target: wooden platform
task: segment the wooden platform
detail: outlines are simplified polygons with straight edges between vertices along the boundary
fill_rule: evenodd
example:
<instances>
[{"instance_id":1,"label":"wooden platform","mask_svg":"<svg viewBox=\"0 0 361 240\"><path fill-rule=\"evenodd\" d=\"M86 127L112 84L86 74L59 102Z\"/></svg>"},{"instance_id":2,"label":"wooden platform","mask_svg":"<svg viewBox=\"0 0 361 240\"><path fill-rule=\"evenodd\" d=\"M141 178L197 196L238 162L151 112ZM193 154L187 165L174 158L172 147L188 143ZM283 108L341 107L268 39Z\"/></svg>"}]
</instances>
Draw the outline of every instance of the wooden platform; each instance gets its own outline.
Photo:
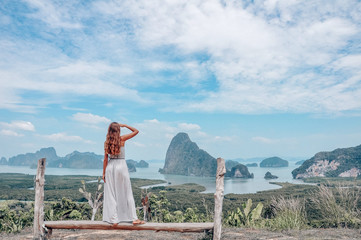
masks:
<instances>
[{"instance_id":1,"label":"wooden platform","mask_svg":"<svg viewBox=\"0 0 361 240\"><path fill-rule=\"evenodd\" d=\"M45 221L44 223L45 227L51 231L53 229L88 229L111 230L145 230L162 231L185 232L202 232L213 231L214 226L214 222L198 223L157 223L149 222L142 225L135 225L135 226L130 223L120 223L115 226L111 224L105 222L99 221Z\"/></svg>"}]
</instances>

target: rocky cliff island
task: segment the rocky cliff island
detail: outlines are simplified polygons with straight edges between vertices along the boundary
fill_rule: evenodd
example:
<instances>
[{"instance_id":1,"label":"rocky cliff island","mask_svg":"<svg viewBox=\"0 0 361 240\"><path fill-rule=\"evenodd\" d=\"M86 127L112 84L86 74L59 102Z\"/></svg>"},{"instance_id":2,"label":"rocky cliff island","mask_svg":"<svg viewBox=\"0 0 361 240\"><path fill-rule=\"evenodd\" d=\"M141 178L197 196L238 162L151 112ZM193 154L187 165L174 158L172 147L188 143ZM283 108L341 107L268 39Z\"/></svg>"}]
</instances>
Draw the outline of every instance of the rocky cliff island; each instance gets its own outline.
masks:
<instances>
[{"instance_id":1,"label":"rocky cliff island","mask_svg":"<svg viewBox=\"0 0 361 240\"><path fill-rule=\"evenodd\" d=\"M260 163L260 167L288 167L288 163L289 164L287 160L282 159L278 157L273 157L265 159Z\"/></svg>"},{"instance_id":2,"label":"rocky cliff island","mask_svg":"<svg viewBox=\"0 0 361 240\"><path fill-rule=\"evenodd\" d=\"M189 137L187 133L178 133L172 140L167 150L164 168L159 170L161 173L168 174L173 174L191 176L215 176L217 167L217 160L206 152L198 147L196 143L192 142ZM228 160L226 162L227 173L225 175L226 177L243 178L253 178L253 174L249 173L248 168L244 165L236 161Z\"/></svg>"},{"instance_id":3,"label":"rocky cliff island","mask_svg":"<svg viewBox=\"0 0 361 240\"><path fill-rule=\"evenodd\" d=\"M167 174L173 174L191 176L215 176L217 167L217 162L215 158L210 155L205 151L199 148L196 143L192 142L189 137L187 133L178 133L171 141L166 154L165 163L163 169L158 170L162 173Z\"/></svg>"},{"instance_id":4,"label":"rocky cliff island","mask_svg":"<svg viewBox=\"0 0 361 240\"><path fill-rule=\"evenodd\" d=\"M293 178L299 179L313 177L361 177L361 145L358 146L347 148L342 148L329 152L320 152L310 159L305 161L301 166L292 171Z\"/></svg>"},{"instance_id":5,"label":"rocky cliff island","mask_svg":"<svg viewBox=\"0 0 361 240\"><path fill-rule=\"evenodd\" d=\"M233 167L237 166L239 163L238 161L230 160L226 160L225 163L226 169L230 171Z\"/></svg>"},{"instance_id":6,"label":"rocky cliff island","mask_svg":"<svg viewBox=\"0 0 361 240\"><path fill-rule=\"evenodd\" d=\"M1 157L0 161L0 165L8 165L8 162L6 158L5 157Z\"/></svg>"},{"instance_id":7,"label":"rocky cliff island","mask_svg":"<svg viewBox=\"0 0 361 240\"><path fill-rule=\"evenodd\" d=\"M269 171L265 174L264 178L267 179L276 179L279 177L274 175L272 175Z\"/></svg>"},{"instance_id":8,"label":"rocky cliff island","mask_svg":"<svg viewBox=\"0 0 361 240\"><path fill-rule=\"evenodd\" d=\"M247 166L246 166L242 164L239 164L231 168L231 171L227 171L225 175L225 177L240 178L254 178L254 174L249 172Z\"/></svg>"},{"instance_id":9,"label":"rocky cliff island","mask_svg":"<svg viewBox=\"0 0 361 240\"><path fill-rule=\"evenodd\" d=\"M130 172L136 172L136 168L148 168L149 166L149 164L143 160L140 160L139 162L132 159L130 159L126 160L126 161L129 173Z\"/></svg>"}]
</instances>

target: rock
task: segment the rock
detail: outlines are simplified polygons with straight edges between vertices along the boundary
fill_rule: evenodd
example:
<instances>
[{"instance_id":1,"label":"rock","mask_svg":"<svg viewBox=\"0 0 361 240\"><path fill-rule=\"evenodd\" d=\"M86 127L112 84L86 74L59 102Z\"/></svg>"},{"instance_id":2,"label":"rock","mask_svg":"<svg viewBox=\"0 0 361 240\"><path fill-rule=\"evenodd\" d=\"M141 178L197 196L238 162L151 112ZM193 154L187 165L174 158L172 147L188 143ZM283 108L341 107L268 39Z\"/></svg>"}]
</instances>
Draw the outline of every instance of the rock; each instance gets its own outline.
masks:
<instances>
[{"instance_id":1,"label":"rock","mask_svg":"<svg viewBox=\"0 0 361 240\"><path fill-rule=\"evenodd\" d=\"M297 165L301 165L307 160L301 160L299 161L298 161L294 164Z\"/></svg>"},{"instance_id":2,"label":"rock","mask_svg":"<svg viewBox=\"0 0 361 240\"><path fill-rule=\"evenodd\" d=\"M288 167L288 161L280 158L278 157L273 157L265 159L260 163L260 167Z\"/></svg>"},{"instance_id":3,"label":"rock","mask_svg":"<svg viewBox=\"0 0 361 240\"><path fill-rule=\"evenodd\" d=\"M54 161L58 160L59 157L58 157L54 148L53 147L49 147L47 148L43 148L36 152L37 153L32 153L20 154L16 156L9 158L9 160L8 164L11 166L30 166L34 164L38 165L37 164L37 161L41 158L46 158L46 161L47 165Z\"/></svg>"},{"instance_id":4,"label":"rock","mask_svg":"<svg viewBox=\"0 0 361 240\"><path fill-rule=\"evenodd\" d=\"M310 159L306 160L301 166L292 171L293 178L299 179L311 177L357 177L361 175L361 145L354 147L337 149L330 152L320 152Z\"/></svg>"},{"instance_id":5,"label":"rock","mask_svg":"<svg viewBox=\"0 0 361 240\"><path fill-rule=\"evenodd\" d=\"M238 165L239 163L239 162L232 160L226 160L225 165L227 170L231 170L232 168L233 167Z\"/></svg>"},{"instance_id":6,"label":"rock","mask_svg":"<svg viewBox=\"0 0 361 240\"><path fill-rule=\"evenodd\" d=\"M264 177L266 179L276 179L279 177L274 175L273 175L269 172L267 172Z\"/></svg>"},{"instance_id":7,"label":"rock","mask_svg":"<svg viewBox=\"0 0 361 240\"><path fill-rule=\"evenodd\" d=\"M66 168L87 169L99 169L103 168L103 155L98 155L94 153L90 152L86 152L82 153L77 151L75 151L63 157L60 157L55 161L50 162L48 165L49 167Z\"/></svg>"},{"instance_id":8,"label":"rock","mask_svg":"<svg viewBox=\"0 0 361 240\"><path fill-rule=\"evenodd\" d=\"M128 159L127 161L126 159L127 164L131 164L135 166L137 166L135 165L139 163L138 162L132 159Z\"/></svg>"},{"instance_id":9,"label":"rock","mask_svg":"<svg viewBox=\"0 0 361 240\"><path fill-rule=\"evenodd\" d=\"M242 178L252 178L254 177L253 173L249 173L247 166L246 166L242 164L235 165L237 166L232 167L231 171L226 171L228 172L224 175L227 177Z\"/></svg>"},{"instance_id":10,"label":"rock","mask_svg":"<svg viewBox=\"0 0 361 240\"><path fill-rule=\"evenodd\" d=\"M140 160L136 165L137 168L148 168L149 166L149 165L146 161L142 160Z\"/></svg>"},{"instance_id":11,"label":"rock","mask_svg":"<svg viewBox=\"0 0 361 240\"><path fill-rule=\"evenodd\" d=\"M361 170L357 168L353 168L351 169L346 171L339 174L338 176L341 177L352 177L354 178L360 175L361 175Z\"/></svg>"},{"instance_id":12,"label":"rock","mask_svg":"<svg viewBox=\"0 0 361 240\"><path fill-rule=\"evenodd\" d=\"M192 176L215 176L217 167L217 162L215 158L210 155L205 151L199 148L196 143L192 142L189 137L187 133L178 133L171 141L166 154L165 163L163 169L160 169L160 172L166 174L172 174Z\"/></svg>"},{"instance_id":13,"label":"rock","mask_svg":"<svg viewBox=\"0 0 361 240\"><path fill-rule=\"evenodd\" d=\"M126 159L128 166L131 166L133 168L148 168L149 166L149 165L146 161L142 160L141 160L138 162L132 159L128 159L127 161Z\"/></svg>"},{"instance_id":14,"label":"rock","mask_svg":"<svg viewBox=\"0 0 361 240\"><path fill-rule=\"evenodd\" d=\"M5 157L1 157L0 161L0 165L8 165L8 162L6 158Z\"/></svg>"},{"instance_id":15,"label":"rock","mask_svg":"<svg viewBox=\"0 0 361 240\"><path fill-rule=\"evenodd\" d=\"M136 167L135 165L137 162L133 160L126 160L127 165L128 169L128 172L136 172Z\"/></svg>"},{"instance_id":16,"label":"rock","mask_svg":"<svg viewBox=\"0 0 361 240\"><path fill-rule=\"evenodd\" d=\"M258 164L256 163L249 163L244 165L248 166L246 167L258 167Z\"/></svg>"}]
</instances>

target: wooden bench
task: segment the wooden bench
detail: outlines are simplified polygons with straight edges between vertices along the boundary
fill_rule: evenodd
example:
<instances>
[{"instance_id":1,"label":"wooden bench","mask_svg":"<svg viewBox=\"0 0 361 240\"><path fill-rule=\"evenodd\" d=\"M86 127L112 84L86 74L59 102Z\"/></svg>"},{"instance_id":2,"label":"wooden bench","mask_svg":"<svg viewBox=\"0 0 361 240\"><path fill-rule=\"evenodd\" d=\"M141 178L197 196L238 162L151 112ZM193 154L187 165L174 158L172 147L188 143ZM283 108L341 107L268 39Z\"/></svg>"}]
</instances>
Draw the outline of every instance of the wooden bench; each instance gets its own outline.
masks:
<instances>
[{"instance_id":1,"label":"wooden bench","mask_svg":"<svg viewBox=\"0 0 361 240\"><path fill-rule=\"evenodd\" d=\"M146 230L161 231L184 232L208 232L213 231L214 226L214 222L198 223L160 223L148 222L144 224L140 225L134 225L131 223L120 223L115 225L100 221L81 221L45 221L44 225L50 233L54 229L79 229L114 230Z\"/></svg>"},{"instance_id":2,"label":"wooden bench","mask_svg":"<svg viewBox=\"0 0 361 240\"><path fill-rule=\"evenodd\" d=\"M43 211L44 203L44 185L45 181L44 177L45 171L45 164L46 158L41 158L38 162L37 174L35 180L35 193L34 216L34 239L47 239L51 237L53 229L85 229L108 230L146 230L161 231L184 232L198 232L213 233L213 240L219 240L221 236L221 219L223 198L224 186L225 162L223 158L217 158L216 188L215 199L215 209L214 222L198 223L160 223L148 222L142 225L134 225L131 223L120 223L115 225L100 221L76 221L72 220L68 221L44 221L44 209Z\"/></svg>"}]
</instances>

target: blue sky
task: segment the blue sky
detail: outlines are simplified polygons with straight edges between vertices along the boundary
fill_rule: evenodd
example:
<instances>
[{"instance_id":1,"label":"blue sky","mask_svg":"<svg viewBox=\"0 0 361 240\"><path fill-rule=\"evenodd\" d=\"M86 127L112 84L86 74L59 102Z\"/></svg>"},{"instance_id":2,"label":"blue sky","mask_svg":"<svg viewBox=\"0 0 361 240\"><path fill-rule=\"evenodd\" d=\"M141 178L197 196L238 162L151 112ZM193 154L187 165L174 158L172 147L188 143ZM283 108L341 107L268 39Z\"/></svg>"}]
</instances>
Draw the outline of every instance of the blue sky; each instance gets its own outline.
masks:
<instances>
[{"instance_id":1,"label":"blue sky","mask_svg":"<svg viewBox=\"0 0 361 240\"><path fill-rule=\"evenodd\" d=\"M55 146L58 155L63 156L75 150L102 153L107 126L112 120L136 126L141 134L127 143L127 158L140 159L164 159L170 140L179 132L187 132L198 145L215 157L234 158L269 157L274 156L308 158L320 151L327 151L342 147L361 145L361 1L300 1L296 0L236 1L185 1L135 1L97 1L3 0L0 4L0 156L10 157L20 153L33 152L43 147Z\"/></svg>"}]
</instances>

